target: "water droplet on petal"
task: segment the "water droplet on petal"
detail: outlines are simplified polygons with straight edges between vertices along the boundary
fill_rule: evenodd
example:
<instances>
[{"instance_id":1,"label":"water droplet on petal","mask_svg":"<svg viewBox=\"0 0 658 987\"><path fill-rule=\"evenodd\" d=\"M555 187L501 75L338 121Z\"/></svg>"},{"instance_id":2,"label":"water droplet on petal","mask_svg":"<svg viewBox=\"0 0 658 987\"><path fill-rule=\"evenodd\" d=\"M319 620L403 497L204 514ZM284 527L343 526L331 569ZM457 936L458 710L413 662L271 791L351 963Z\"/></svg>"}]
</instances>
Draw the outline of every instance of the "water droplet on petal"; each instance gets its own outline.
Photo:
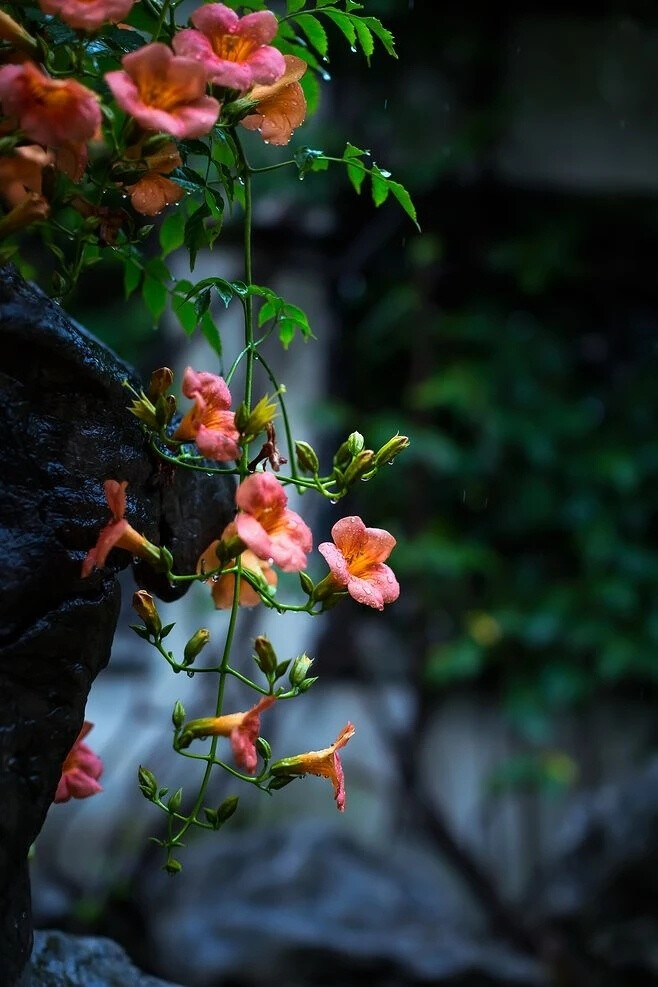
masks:
<instances>
[{"instance_id":1,"label":"water droplet on petal","mask_svg":"<svg viewBox=\"0 0 658 987\"><path fill-rule=\"evenodd\" d=\"M366 586L365 588L365 592L369 595L373 594L372 593L372 590L370 586Z\"/></svg>"},{"instance_id":2,"label":"water droplet on petal","mask_svg":"<svg viewBox=\"0 0 658 987\"><path fill-rule=\"evenodd\" d=\"M273 557L269 557L267 560L267 562L269 565L273 565L274 563L274 559Z\"/></svg>"}]
</instances>

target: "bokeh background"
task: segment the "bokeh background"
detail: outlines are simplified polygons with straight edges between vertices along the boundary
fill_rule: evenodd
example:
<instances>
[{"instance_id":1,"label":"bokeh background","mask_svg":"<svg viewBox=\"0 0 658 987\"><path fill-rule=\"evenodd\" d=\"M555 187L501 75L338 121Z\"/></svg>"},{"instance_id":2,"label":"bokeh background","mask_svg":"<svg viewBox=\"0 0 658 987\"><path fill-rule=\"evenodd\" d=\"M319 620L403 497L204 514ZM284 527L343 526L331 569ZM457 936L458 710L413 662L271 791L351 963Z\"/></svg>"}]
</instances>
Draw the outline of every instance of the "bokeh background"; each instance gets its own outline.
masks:
<instances>
[{"instance_id":1,"label":"bokeh background","mask_svg":"<svg viewBox=\"0 0 658 987\"><path fill-rule=\"evenodd\" d=\"M367 196L356 197L340 167L304 178L263 175L256 213L256 277L308 311L317 339L271 355L289 389L296 436L314 443L326 459L354 427L375 447L398 429L413 442L396 464L335 507L305 498L298 504L322 542L337 516L355 512L399 539L391 561L403 588L400 602L380 615L348 601L322 621L245 613L239 639L246 667L254 635L269 633L282 659L309 649L321 681L301 700L264 717L263 730L278 756L327 745L349 718L359 731L344 754L349 809L339 817L325 781L307 778L268 798L245 792L239 812L218 837L190 842L176 880L161 873L159 851L145 841L163 822L140 796L134 779L137 762L146 763L171 790L189 781L170 749L170 707L181 697L190 713L209 709L203 682L175 678L122 623L111 664L94 685L87 713L106 766L103 797L52 809L34 860L34 904L38 924L117 938L144 969L191 987L348 984L555 985L646 987L658 982L657 500L658 336L658 14L649 3L552 4L440 4L424 0L367 0L398 38L398 63L378 51L369 67L335 35L319 113L293 140L339 154L349 138L408 186L417 204L421 234L392 202L375 211ZM117 271L107 266L88 276L73 303L74 315L146 374L163 363L213 368L211 352L167 322L157 334L140 300L125 304ZM170 613L179 647L197 626L208 623L218 641L226 616L211 611L207 589L198 586ZM229 223L214 252L199 259L198 275L240 276L239 228ZM237 313L217 312L228 362L239 342ZM275 159L254 135L248 150L258 164ZM217 781L217 799L238 790ZM185 258L172 258L179 277L186 276Z\"/></svg>"}]
</instances>

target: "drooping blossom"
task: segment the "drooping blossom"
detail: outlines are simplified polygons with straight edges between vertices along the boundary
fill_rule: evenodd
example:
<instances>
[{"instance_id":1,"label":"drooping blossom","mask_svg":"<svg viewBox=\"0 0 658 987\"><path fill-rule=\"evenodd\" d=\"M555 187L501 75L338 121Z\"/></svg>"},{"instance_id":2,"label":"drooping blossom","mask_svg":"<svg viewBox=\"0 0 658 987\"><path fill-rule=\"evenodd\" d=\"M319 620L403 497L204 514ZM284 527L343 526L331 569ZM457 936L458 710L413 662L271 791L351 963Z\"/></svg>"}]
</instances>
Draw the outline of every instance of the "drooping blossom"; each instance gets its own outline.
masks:
<instances>
[{"instance_id":1,"label":"drooping blossom","mask_svg":"<svg viewBox=\"0 0 658 987\"><path fill-rule=\"evenodd\" d=\"M42 173L45 166L52 164L53 155L38 145L28 145L15 148L14 153L0 157L0 196L11 207L18 205L30 192L41 195L42 189Z\"/></svg>"},{"instance_id":2,"label":"drooping blossom","mask_svg":"<svg viewBox=\"0 0 658 987\"><path fill-rule=\"evenodd\" d=\"M234 460L240 457L239 433L235 426L234 413L228 410L231 404L231 395L223 378L207 372L196 372L189 366L185 372L182 386L183 394L195 402L193 407L187 413L173 435L174 439L185 441L194 441L202 455L210 459L222 462Z\"/></svg>"},{"instance_id":3,"label":"drooping blossom","mask_svg":"<svg viewBox=\"0 0 658 987\"><path fill-rule=\"evenodd\" d=\"M240 510L234 522L237 535L258 558L265 560L270 564L275 563L285 572L293 572L305 569L307 562L306 554L312 549L312 535L309 528L298 514L287 508L287 497L279 480L271 473L257 472L246 478L240 485L236 493L236 503Z\"/></svg>"},{"instance_id":4,"label":"drooping blossom","mask_svg":"<svg viewBox=\"0 0 658 987\"><path fill-rule=\"evenodd\" d=\"M7 41L19 50L29 52L34 54L38 52L38 45L34 37L33 37L5 11L0 11L0 40Z\"/></svg>"},{"instance_id":5,"label":"drooping blossom","mask_svg":"<svg viewBox=\"0 0 658 987\"><path fill-rule=\"evenodd\" d=\"M249 89L256 83L268 85L273 83L283 75L285 68L284 56L275 48L268 44L277 33L278 23L274 14L269 11L258 11L240 17L232 10L220 3L209 3L197 9L190 18L194 28L181 31L174 37L173 47L178 54L188 56L198 61L203 67L208 80L218 85L242 92Z\"/></svg>"},{"instance_id":6,"label":"drooping blossom","mask_svg":"<svg viewBox=\"0 0 658 987\"><path fill-rule=\"evenodd\" d=\"M338 588L345 588L356 601L380 610L384 609L384 604L394 602L399 596L400 588L391 568L384 564L396 543L395 538L386 530L375 528L367 528L359 516L349 516L335 523L331 532L334 543L326 542L319 545L318 549L330 567L329 581Z\"/></svg>"},{"instance_id":7,"label":"drooping blossom","mask_svg":"<svg viewBox=\"0 0 658 987\"><path fill-rule=\"evenodd\" d=\"M202 67L193 59L175 55L165 44L154 42L124 56L122 60L123 69L106 73L105 79L119 106L133 117L144 129L168 133L179 138L202 137L211 130L219 116L220 106L217 100L206 95L206 77Z\"/></svg>"},{"instance_id":8,"label":"drooping blossom","mask_svg":"<svg viewBox=\"0 0 658 987\"><path fill-rule=\"evenodd\" d=\"M83 741L94 726L86 720L71 750L67 756L62 766L62 771L54 799L55 804L65 802L72 798L83 799L101 792L102 788L98 781L103 771L103 764L101 758L92 751Z\"/></svg>"},{"instance_id":9,"label":"drooping blossom","mask_svg":"<svg viewBox=\"0 0 658 987\"><path fill-rule=\"evenodd\" d=\"M236 576L230 572L211 579L211 593L216 609L232 609ZM256 576L266 581L269 586L275 587L278 581L277 575L267 562L258 558L254 553L246 549L241 555L242 568L248 570ZM252 607L257 605L262 601L259 595L246 579L240 579L239 606ZM201 556L197 568L197 572L206 572L218 568L218 558L215 550L220 541L215 540ZM235 565L235 559L226 564L231 567ZM228 526L234 530L234 523ZM229 529L224 532L226 537Z\"/></svg>"},{"instance_id":10,"label":"drooping blossom","mask_svg":"<svg viewBox=\"0 0 658 987\"><path fill-rule=\"evenodd\" d=\"M130 194L131 204L136 211L144 215L153 216L157 215L169 205L177 203L185 192L182 187L165 176L181 165L182 161L175 144L168 142L152 154L146 155L143 159L147 171L135 183L125 186L126 191Z\"/></svg>"},{"instance_id":11,"label":"drooping blossom","mask_svg":"<svg viewBox=\"0 0 658 987\"><path fill-rule=\"evenodd\" d=\"M88 576L94 568L103 566L112 548L124 549L134 555L157 564L161 558L159 549L133 528L124 518L126 506L125 490L128 484L124 481L120 483L114 480L106 480L104 484L105 496L112 515L111 519L100 532L95 546L89 550L83 562L81 574L83 578Z\"/></svg>"},{"instance_id":12,"label":"drooping blossom","mask_svg":"<svg viewBox=\"0 0 658 987\"><path fill-rule=\"evenodd\" d=\"M180 748L188 747L193 739L210 736L229 737L236 765L249 773L255 773L258 759L255 744L260 732L260 714L272 706L277 697L269 695L264 697L254 706L247 711L189 721L182 729L178 742Z\"/></svg>"},{"instance_id":13,"label":"drooping blossom","mask_svg":"<svg viewBox=\"0 0 658 987\"><path fill-rule=\"evenodd\" d=\"M307 106L303 90L298 80L303 76L307 68L307 63L296 56L284 55L286 69L284 75L271 86L256 86L248 93L248 98L256 103L254 111L243 118L240 122L246 129L259 131L264 141L277 146L288 144L295 129L304 122Z\"/></svg>"},{"instance_id":14,"label":"drooping blossom","mask_svg":"<svg viewBox=\"0 0 658 987\"><path fill-rule=\"evenodd\" d=\"M22 200L0 219L0 240L12 235L35 222L44 220L49 216L50 206L44 197L34 192L28 192Z\"/></svg>"},{"instance_id":15,"label":"drooping blossom","mask_svg":"<svg viewBox=\"0 0 658 987\"><path fill-rule=\"evenodd\" d=\"M92 138L100 128L101 112L97 95L73 79L51 79L30 60L19 65L9 64L0 68L0 100L4 114L15 119L18 126L29 139L53 148L67 147L73 143L83 144Z\"/></svg>"},{"instance_id":16,"label":"drooping blossom","mask_svg":"<svg viewBox=\"0 0 658 987\"><path fill-rule=\"evenodd\" d=\"M124 19L130 12L136 0L39 0L39 6L44 13L56 15L70 27L87 31L94 31L106 22L116 23Z\"/></svg>"},{"instance_id":17,"label":"drooping blossom","mask_svg":"<svg viewBox=\"0 0 658 987\"><path fill-rule=\"evenodd\" d=\"M335 742L330 747L317 751L313 751L280 760L271 765L272 774L279 777L289 777L310 774L330 779L332 783L337 807L340 812L345 811L346 797L344 782L344 774L340 757L338 751L347 744L355 732L355 727L349 721L339 734Z\"/></svg>"}]
</instances>

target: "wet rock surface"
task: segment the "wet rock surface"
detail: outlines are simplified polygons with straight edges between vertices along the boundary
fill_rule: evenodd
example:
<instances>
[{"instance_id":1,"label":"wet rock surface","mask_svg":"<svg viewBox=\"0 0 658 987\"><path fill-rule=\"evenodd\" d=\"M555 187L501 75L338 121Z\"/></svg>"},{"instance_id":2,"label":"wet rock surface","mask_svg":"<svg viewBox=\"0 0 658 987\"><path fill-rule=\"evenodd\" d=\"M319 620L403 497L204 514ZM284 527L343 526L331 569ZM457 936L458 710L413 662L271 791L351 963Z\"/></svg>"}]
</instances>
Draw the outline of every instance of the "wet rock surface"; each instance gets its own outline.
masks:
<instances>
[{"instance_id":1,"label":"wet rock surface","mask_svg":"<svg viewBox=\"0 0 658 987\"><path fill-rule=\"evenodd\" d=\"M63 760L80 730L90 684L108 660L120 602L114 571L131 563L126 552L115 551L110 566L81 581L80 563L109 517L102 486L106 477L129 481L126 518L153 542L168 544L178 569L193 569L200 552L216 537L232 514L232 487L198 472L178 471L174 476L150 455L138 424L127 412L126 378L139 388L135 373L10 267L0 269L0 321L3 345L0 360L0 388L3 441L0 450L0 752L0 986L13 986L30 951L31 928L26 856L51 804ZM151 583L149 588L172 598L170 587Z\"/></svg>"},{"instance_id":2,"label":"wet rock surface","mask_svg":"<svg viewBox=\"0 0 658 987\"><path fill-rule=\"evenodd\" d=\"M173 984L140 972L132 963L122 948L108 938L74 936L55 931L35 932L34 947L30 963L21 981L20 987L178 987Z\"/></svg>"}]
</instances>

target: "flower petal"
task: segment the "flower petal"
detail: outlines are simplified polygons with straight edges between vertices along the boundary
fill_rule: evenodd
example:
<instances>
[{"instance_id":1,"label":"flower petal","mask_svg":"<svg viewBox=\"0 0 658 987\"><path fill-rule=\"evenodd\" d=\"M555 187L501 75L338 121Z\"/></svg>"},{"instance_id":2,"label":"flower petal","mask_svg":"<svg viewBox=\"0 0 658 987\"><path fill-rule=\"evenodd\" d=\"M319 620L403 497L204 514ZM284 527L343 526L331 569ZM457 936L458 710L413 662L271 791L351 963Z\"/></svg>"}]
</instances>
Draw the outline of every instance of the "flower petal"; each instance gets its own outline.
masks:
<instances>
[{"instance_id":1,"label":"flower petal","mask_svg":"<svg viewBox=\"0 0 658 987\"><path fill-rule=\"evenodd\" d=\"M240 485L236 493L236 504L240 509L256 516L267 510L283 511L287 504L287 497L281 484L272 474L263 472L256 472L244 480Z\"/></svg>"},{"instance_id":2,"label":"flower petal","mask_svg":"<svg viewBox=\"0 0 658 987\"><path fill-rule=\"evenodd\" d=\"M328 564L334 579L341 585L345 586L350 578L350 574L344 557L341 551L331 542L325 542L318 545L318 550L325 559Z\"/></svg>"},{"instance_id":3,"label":"flower petal","mask_svg":"<svg viewBox=\"0 0 658 987\"><path fill-rule=\"evenodd\" d=\"M236 531L238 535L247 546L258 558L266 560L273 558L272 551L273 548L272 541L263 527L255 517L247 513L242 513L237 515L235 521Z\"/></svg>"}]
</instances>

